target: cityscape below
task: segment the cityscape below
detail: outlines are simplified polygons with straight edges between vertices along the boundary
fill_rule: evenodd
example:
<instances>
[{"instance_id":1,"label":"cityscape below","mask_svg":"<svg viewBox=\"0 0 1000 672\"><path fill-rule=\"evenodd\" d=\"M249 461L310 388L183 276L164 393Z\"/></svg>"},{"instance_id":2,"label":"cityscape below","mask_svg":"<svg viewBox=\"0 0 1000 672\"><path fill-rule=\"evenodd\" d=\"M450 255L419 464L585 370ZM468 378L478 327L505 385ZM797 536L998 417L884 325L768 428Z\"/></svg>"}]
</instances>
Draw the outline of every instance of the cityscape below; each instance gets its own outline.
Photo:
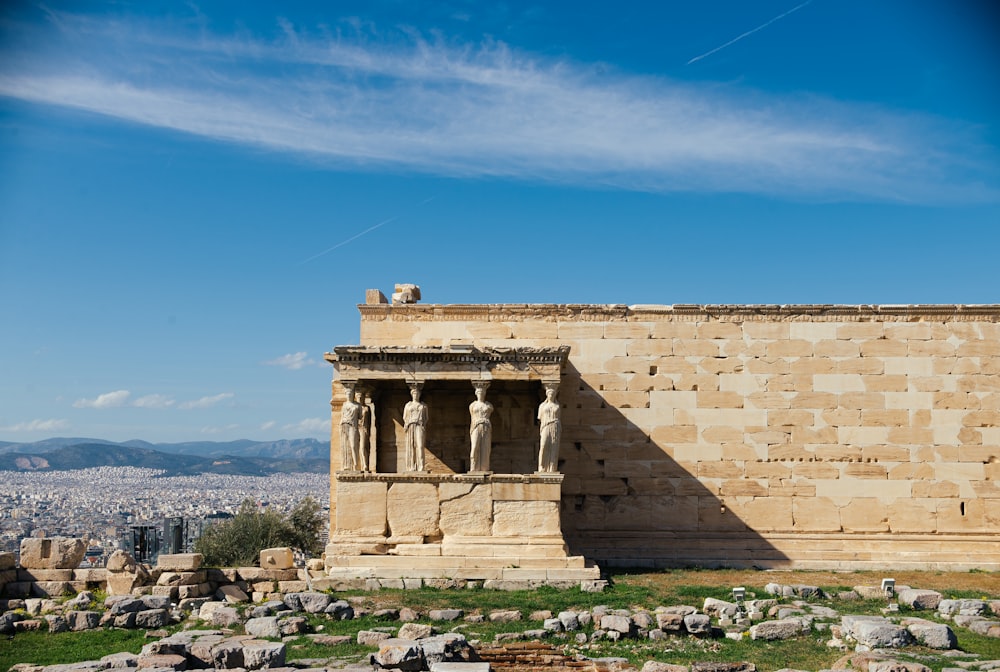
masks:
<instances>
[{"instance_id":1,"label":"cityscape below","mask_svg":"<svg viewBox=\"0 0 1000 672\"><path fill-rule=\"evenodd\" d=\"M163 476L164 471L146 468L102 466L84 469L46 472L0 471L0 550L18 553L22 539L28 537L80 537L88 542L87 566L102 566L109 555L120 547L141 555L160 551L186 552L206 522L234 514L244 500L251 499L261 507L269 507L282 512L290 511L297 502L309 496L318 501L324 511L329 512L329 476L321 473L280 473L267 476L250 476L208 473L180 476ZM321 531L323 544L328 530Z\"/></svg>"}]
</instances>

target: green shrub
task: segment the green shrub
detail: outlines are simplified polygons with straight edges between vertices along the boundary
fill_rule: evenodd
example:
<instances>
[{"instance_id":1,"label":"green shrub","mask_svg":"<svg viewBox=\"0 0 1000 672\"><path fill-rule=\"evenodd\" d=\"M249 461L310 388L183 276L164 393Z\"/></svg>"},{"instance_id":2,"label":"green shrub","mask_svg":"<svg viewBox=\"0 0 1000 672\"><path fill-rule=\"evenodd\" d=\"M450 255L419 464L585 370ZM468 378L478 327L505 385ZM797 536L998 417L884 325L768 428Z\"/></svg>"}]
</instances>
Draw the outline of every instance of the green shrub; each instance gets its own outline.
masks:
<instances>
[{"instance_id":1,"label":"green shrub","mask_svg":"<svg viewBox=\"0 0 1000 672\"><path fill-rule=\"evenodd\" d=\"M203 554L205 565L220 567L253 566L258 564L260 551L267 548L288 546L302 551L308 555L319 554L319 532L324 522L319 503L310 497L301 500L287 516L271 509L259 510L251 498L242 502L239 510L233 518L221 521L207 528L195 544L194 551Z\"/></svg>"}]
</instances>

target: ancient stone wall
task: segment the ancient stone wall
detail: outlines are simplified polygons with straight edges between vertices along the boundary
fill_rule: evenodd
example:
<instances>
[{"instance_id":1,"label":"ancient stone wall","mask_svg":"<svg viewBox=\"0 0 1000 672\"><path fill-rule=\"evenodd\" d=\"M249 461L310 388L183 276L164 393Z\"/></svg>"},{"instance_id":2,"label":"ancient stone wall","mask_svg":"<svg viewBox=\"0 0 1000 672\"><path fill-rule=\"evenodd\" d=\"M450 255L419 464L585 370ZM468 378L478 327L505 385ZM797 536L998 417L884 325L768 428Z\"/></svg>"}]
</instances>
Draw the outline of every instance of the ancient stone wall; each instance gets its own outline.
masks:
<instances>
[{"instance_id":1,"label":"ancient stone wall","mask_svg":"<svg viewBox=\"0 0 1000 672\"><path fill-rule=\"evenodd\" d=\"M947 567L1000 569L1000 306L789 306L397 305L361 305L361 345L571 346L559 394L562 411L562 525L573 552L607 564L648 566ZM338 386L335 381L333 406L336 430Z\"/></svg>"}]
</instances>

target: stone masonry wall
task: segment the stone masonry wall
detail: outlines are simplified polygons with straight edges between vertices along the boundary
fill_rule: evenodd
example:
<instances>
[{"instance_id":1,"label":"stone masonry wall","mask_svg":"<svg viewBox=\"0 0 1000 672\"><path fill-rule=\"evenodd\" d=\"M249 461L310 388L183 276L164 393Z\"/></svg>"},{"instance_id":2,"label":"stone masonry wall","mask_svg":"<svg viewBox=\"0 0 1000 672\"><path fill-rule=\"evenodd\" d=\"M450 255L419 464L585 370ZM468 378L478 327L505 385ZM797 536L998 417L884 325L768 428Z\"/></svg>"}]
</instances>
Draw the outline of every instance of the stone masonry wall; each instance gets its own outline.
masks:
<instances>
[{"instance_id":1,"label":"stone masonry wall","mask_svg":"<svg viewBox=\"0 0 1000 672\"><path fill-rule=\"evenodd\" d=\"M389 305L361 305L361 345L395 345L572 346L559 394L563 424L561 457L563 529L573 552L604 563L643 566L679 565L843 568L894 567L1000 568L1000 306L795 306ZM334 428L342 394L334 381ZM331 455L339 454L335 432Z\"/></svg>"}]
</instances>

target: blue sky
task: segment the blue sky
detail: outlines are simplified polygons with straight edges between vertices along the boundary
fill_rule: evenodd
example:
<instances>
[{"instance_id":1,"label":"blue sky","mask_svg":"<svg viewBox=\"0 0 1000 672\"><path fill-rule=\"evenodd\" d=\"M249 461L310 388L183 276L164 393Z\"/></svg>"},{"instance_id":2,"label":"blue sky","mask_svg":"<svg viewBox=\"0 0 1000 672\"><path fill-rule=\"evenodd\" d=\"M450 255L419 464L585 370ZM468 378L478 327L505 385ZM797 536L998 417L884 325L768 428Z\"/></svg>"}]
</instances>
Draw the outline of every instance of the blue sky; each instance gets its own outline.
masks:
<instances>
[{"instance_id":1,"label":"blue sky","mask_svg":"<svg viewBox=\"0 0 1000 672\"><path fill-rule=\"evenodd\" d=\"M378 1L325 3L7 2L0 16L0 440L29 441L56 435L167 441L328 437L330 369L321 356L335 345L356 343L363 290L417 282L430 303L996 303L1000 286L1000 13L993 3L902 0L723 1L643 3L414 3Z\"/></svg>"}]
</instances>

